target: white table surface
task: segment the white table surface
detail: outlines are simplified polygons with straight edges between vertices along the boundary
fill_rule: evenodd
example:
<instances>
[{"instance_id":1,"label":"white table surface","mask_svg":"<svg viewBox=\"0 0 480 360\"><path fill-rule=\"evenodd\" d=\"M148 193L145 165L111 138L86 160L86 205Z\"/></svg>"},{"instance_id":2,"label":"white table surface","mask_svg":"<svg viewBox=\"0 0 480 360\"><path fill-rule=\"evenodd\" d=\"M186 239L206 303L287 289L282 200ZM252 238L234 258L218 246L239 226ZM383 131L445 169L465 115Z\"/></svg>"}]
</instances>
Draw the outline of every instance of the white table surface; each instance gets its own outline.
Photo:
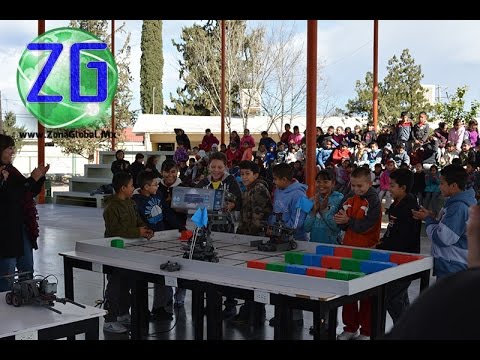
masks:
<instances>
[{"instance_id":1,"label":"white table surface","mask_svg":"<svg viewBox=\"0 0 480 360\"><path fill-rule=\"evenodd\" d=\"M0 337L15 336L22 334L33 333L41 329L57 326L102 316L106 314L105 310L89 306L84 308L68 303L64 304L56 302L54 308L62 312L61 315L47 308L37 305L23 305L19 307L15 307L12 305L8 305L5 301L5 296L6 292L0 292Z\"/></svg>"}]
</instances>

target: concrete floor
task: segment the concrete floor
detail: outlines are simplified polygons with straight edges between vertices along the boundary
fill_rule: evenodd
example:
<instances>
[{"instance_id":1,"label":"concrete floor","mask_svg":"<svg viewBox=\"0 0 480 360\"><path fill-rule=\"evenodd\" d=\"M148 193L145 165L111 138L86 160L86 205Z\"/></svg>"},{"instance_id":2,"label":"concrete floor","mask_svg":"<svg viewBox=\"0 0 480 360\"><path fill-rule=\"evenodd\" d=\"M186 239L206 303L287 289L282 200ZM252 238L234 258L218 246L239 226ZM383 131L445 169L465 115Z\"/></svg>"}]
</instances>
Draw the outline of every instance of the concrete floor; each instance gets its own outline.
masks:
<instances>
[{"instance_id":1,"label":"concrete floor","mask_svg":"<svg viewBox=\"0 0 480 360\"><path fill-rule=\"evenodd\" d=\"M48 205L38 205L40 229L39 249L34 251L35 273L42 275L54 274L59 279L58 290L58 296L64 296L63 258L57 253L74 250L75 241L103 237L104 227L102 209L63 205ZM188 290L185 308L179 310L173 321L150 322L149 339L194 339L190 308L191 300L191 294ZM103 299L104 280L102 274L82 270L74 269L74 281L75 301L95 307L96 301ZM273 327L268 326L268 320L263 328L254 329L247 326L235 326L228 321L224 321L224 339L233 340L247 339L266 340L273 339ZM309 328L312 324L312 313L304 312L304 326L295 330L293 335L295 339L302 339L309 340L314 338L309 333ZM129 339L128 335L114 335L102 332L103 319L101 319L100 339ZM410 300L414 299L419 294L419 279L409 287ZM423 231L421 247L422 253L430 254L430 244ZM274 306L266 305L267 319L273 318ZM342 331L341 311L339 311L337 334ZM392 325L391 318L387 315L386 331L390 329ZM153 290L150 290L150 305L152 302ZM382 225L383 230L386 226L385 220Z\"/></svg>"}]
</instances>

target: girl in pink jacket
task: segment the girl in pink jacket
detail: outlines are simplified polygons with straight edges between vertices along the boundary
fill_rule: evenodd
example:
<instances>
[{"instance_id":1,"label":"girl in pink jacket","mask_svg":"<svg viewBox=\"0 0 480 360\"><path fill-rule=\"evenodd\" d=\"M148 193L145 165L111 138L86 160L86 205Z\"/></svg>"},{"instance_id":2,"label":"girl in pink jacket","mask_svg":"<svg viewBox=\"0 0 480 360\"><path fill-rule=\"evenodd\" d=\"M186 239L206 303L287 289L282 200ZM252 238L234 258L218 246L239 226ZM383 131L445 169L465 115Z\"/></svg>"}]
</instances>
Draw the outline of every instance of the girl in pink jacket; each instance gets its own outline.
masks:
<instances>
[{"instance_id":1,"label":"girl in pink jacket","mask_svg":"<svg viewBox=\"0 0 480 360\"><path fill-rule=\"evenodd\" d=\"M390 174L396 169L395 162L391 159L386 162L386 168L380 176L380 184L379 199L381 204L383 198L385 198L385 209L388 210L392 202L391 192L389 191L390 187Z\"/></svg>"}]
</instances>

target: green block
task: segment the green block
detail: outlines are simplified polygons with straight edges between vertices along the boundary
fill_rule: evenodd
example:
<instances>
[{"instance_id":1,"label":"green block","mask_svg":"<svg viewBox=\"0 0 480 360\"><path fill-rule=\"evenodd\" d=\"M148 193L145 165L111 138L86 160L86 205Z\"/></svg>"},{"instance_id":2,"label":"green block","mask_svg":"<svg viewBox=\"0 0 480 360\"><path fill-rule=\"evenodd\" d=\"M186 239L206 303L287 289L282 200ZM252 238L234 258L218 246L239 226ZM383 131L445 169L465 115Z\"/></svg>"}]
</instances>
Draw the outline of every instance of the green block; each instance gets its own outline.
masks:
<instances>
[{"instance_id":1,"label":"green block","mask_svg":"<svg viewBox=\"0 0 480 360\"><path fill-rule=\"evenodd\" d=\"M341 270L327 270L326 277L327 278L329 278L339 280L343 280L348 281L349 279L348 272Z\"/></svg>"},{"instance_id":2,"label":"green block","mask_svg":"<svg viewBox=\"0 0 480 360\"><path fill-rule=\"evenodd\" d=\"M303 265L303 260L304 254L305 253L301 252L290 251L285 253L285 262L289 264L292 264Z\"/></svg>"},{"instance_id":3,"label":"green block","mask_svg":"<svg viewBox=\"0 0 480 360\"><path fill-rule=\"evenodd\" d=\"M362 262L358 259L343 258L342 260L341 258L341 270L356 272L360 272L360 262Z\"/></svg>"},{"instance_id":4,"label":"green block","mask_svg":"<svg viewBox=\"0 0 480 360\"><path fill-rule=\"evenodd\" d=\"M352 258L357 259L365 260L369 260L370 258L370 254L371 250L355 249L353 249L352 252Z\"/></svg>"},{"instance_id":5,"label":"green block","mask_svg":"<svg viewBox=\"0 0 480 360\"><path fill-rule=\"evenodd\" d=\"M349 280L350 280L361 277L365 276L366 274L362 272L349 272L348 277L349 275Z\"/></svg>"},{"instance_id":6,"label":"green block","mask_svg":"<svg viewBox=\"0 0 480 360\"><path fill-rule=\"evenodd\" d=\"M274 262L272 263L267 263L266 268L266 270L276 271L279 272L285 272L286 264L284 263Z\"/></svg>"},{"instance_id":7,"label":"green block","mask_svg":"<svg viewBox=\"0 0 480 360\"><path fill-rule=\"evenodd\" d=\"M124 248L124 240L122 239L115 238L117 239L112 239L111 242L111 247L120 248Z\"/></svg>"}]
</instances>

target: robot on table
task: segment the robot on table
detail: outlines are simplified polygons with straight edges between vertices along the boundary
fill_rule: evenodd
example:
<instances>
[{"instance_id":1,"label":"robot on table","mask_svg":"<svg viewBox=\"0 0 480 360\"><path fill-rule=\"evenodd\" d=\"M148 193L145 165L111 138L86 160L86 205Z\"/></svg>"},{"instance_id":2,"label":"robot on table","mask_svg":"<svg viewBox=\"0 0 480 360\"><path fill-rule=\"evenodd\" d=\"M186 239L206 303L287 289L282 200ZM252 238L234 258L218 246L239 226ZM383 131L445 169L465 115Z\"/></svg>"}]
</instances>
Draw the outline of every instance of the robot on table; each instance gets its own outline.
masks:
<instances>
[{"instance_id":1,"label":"robot on table","mask_svg":"<svg viewBox=\"0 0 480 360\"><path fill-rule=\"evenodd\" d=\"M57 283L52 283L47 280L48 276L44 277L32 277L32 272L22 272L4 276L12 281L12 290L6 293L5 300L8 305L19 307L23 305L34 304L45 307L57 313L61 314L61 311L54 308L55 302L59 302L65 304L68 302L83 308L85 308L85 306L66 298L58 298L55 294L57 291Z\"/></svg>"},{"instance_id":2,"label":"robot on table","mask_svg":"<svg viewBox=\"0 0 480 360\"><path fill-rule=\"evenodd\" d=\"M222 227L230 226L233 222L232 213L224 210L226 202L235 201L234 195L226 191L221 190L175 187L172 194L172 208L180 210L191 210L204 208L208 215L208 223L204 226L197 227L192 238L181 247L185 251L183 257L198 260L210 262L218 262L219 259L211 238L211 234L213 226Z\"/></svg>"}]
</instances>

